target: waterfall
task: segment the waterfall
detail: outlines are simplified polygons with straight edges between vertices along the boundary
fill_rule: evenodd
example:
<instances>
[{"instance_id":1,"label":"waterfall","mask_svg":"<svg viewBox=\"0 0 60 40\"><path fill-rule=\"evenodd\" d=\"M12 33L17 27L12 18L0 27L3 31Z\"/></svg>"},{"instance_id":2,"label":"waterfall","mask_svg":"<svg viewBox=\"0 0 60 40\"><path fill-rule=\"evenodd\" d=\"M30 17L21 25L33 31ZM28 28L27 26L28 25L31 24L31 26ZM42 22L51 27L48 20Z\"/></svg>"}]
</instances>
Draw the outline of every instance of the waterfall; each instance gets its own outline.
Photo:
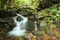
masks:
<instances>
[{"instance_id":1,"label":"waterfall","mask_svg":"<svg viewBox=\"0 0 60 40\"><path fill-rule=\"evenodd\" d=\"M12 28L14 29L7 33L11 36L21 36L25 35L26 29L25 30L26 23L28 19L28 18L21 16L23 15L17 14L17 16L15 17L13 17L14 22L16 23L16 27ZM17 21L17 19L15 19L19 16L24 20L20 21Z\"/></svg>"},{"instance_id":2,"label":"waterfall","mask_svg":"<svg viewBox=\"0 0 60 40\"><path fill-rule=\"evenodd\" d=\"M35 21L34 20L35 27L35 31L39 30L38 29L37 26L37 22Z\"/></svg>"}]
</instances>

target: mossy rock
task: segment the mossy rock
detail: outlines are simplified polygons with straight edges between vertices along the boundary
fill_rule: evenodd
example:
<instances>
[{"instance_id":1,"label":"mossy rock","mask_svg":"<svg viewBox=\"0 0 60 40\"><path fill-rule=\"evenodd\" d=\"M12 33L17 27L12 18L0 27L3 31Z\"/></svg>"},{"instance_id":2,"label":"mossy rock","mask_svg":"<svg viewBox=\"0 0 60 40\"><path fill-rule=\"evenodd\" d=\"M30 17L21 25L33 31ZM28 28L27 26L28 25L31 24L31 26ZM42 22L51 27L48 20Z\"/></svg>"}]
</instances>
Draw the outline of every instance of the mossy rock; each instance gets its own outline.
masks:
<instances>
[{"instance_id":1,"label":"mossy rock","mask_svg":"<svg viewBox=\"0 0 60 40\"><path fill-rule=\"evenodd\" d=\"M35 29L35 26L33 22L34 21L28 20L26 27L27 31L31 31Z\"/></svg>"},{"instance_id":2,"label":"mossy rock","mask_svg":"<svg viewBox=\"0 0 60 40\"><path fill-rule=\"evenodd\" d=\"M40 26L47 26L47 25L46 21L42 20L41 22L40 20Z\"/></svg>"}]
</instances>

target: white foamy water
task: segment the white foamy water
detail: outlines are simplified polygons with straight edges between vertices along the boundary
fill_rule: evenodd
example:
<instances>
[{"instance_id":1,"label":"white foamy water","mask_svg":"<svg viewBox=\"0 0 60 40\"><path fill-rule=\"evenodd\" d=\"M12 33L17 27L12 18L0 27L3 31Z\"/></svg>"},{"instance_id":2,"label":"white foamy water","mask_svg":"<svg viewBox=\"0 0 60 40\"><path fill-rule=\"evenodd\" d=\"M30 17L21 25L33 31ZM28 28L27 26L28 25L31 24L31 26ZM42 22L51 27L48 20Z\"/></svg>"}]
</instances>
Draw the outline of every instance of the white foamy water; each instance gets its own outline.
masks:
<instances>
[{"instance_id":1,"label":"white foamy water","mask_svg":"<svg viewBox=\"0 0 60 40\"><path fill-rule=\"evenodd\" d=\"M37 26L37 22L35 21L34 20L35 27L35 31L39 30L38 29Z\"/></svg>"},{"instance_id":2,"label":"white foamy water","mask_svg":"<svg viewBox=\"0 0 60 40\"><path fill-rule=\"evenodd\" d=\"M16 27L14 27L12 31L11 31L7 33L11 36L21 36L25 35L26 29L25 28L28 18L21 16L23 15L17 14L17 16L15 17L13 17L14 22L16 23ZM19 16L24 20L20 21L17 21L17 19L15 19Z\"/></svg>"}]
</instances>

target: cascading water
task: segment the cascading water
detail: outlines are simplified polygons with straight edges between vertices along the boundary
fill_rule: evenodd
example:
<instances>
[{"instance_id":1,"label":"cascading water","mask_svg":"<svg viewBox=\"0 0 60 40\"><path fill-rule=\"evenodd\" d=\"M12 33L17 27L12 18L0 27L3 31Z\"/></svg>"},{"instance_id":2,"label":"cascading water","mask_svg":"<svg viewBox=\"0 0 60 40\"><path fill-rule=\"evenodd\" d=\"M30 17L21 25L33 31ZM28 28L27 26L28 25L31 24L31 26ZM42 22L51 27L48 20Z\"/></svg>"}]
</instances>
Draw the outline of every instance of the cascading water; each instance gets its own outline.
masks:
<instances>
[{"instance_id":1,"label":"cascading water","mask_svg":"<svg viewBox=\"0 0 60 40\"><path fill-rule=\"evenodd\" d=\"M26 29L25 30L26 23L28 19L28 18L21 16L23 15L17 14L17 16L15 17L13 17L14 22L16 23L16 27L15 28L14 27L12 31L11 31L7 33L11 36L21 36L25 35ZM17 19L15 19L19 16L24 20L20 21L17 21Z\"/></svg>"},{"instance_id":2,"label":"cascading water","mask_svg":"<svg viewBox=\"0 0 60 40\"><path fill-rule=\"evenodd\" d=\"M35 27L35 31L39 30L38 29L37 26L37 22L35 21L34 20Z\"/></svg>"}]
</instances>

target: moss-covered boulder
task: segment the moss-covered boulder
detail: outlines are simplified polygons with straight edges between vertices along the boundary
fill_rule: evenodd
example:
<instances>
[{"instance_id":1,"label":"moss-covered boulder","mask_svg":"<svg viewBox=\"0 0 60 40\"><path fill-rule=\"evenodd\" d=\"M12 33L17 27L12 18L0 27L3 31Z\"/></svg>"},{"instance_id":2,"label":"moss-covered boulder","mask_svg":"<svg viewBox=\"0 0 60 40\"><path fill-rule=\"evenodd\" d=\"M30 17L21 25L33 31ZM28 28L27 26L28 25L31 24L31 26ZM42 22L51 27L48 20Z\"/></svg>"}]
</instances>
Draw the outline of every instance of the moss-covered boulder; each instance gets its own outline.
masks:
<instances>
[{"instance_id":1,"label":"moss-covered boulder","mask_svg":"<svg viewBox=\"0 0 60 40\"><path fill-rule=\"evenodd\" d=\"M33 22L34 21L28 20L26 27L27 31L31 31L35 29L35 26Z\"/></svg>"}]
</instances>

